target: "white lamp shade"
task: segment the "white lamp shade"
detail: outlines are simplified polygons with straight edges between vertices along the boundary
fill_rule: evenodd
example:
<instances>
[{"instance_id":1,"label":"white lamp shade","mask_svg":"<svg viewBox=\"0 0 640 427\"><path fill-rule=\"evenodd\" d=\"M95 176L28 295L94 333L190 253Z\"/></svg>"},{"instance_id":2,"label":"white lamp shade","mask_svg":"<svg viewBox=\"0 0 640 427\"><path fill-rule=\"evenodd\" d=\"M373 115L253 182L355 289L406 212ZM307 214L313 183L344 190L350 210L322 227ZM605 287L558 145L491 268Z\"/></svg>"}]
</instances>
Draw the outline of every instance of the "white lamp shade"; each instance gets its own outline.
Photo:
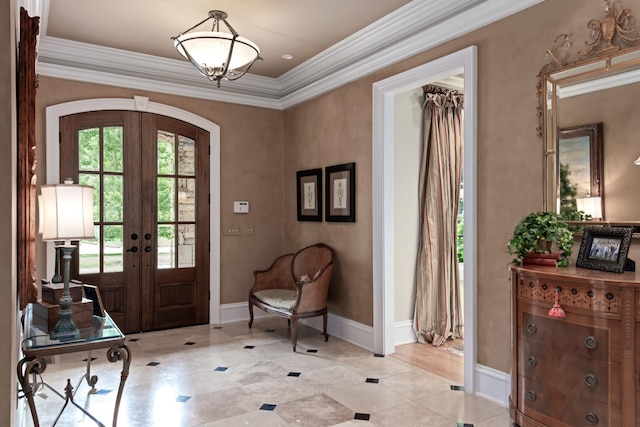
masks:
<instances>
[{"instance_id":1,"label":"white lamp shade","mask_svg":"<svg viewBox=\"0 0 640 427\"><path fill-rule=\"evenodd\" d=\"M232 34L224 32L206 31L202 32L185 33L179 36L174 40L174 45L180 54L189 59L190 55L196 63L205 68L218 68L223 69L224 65L227 61L233 38ZM229 65L229 70L240 69L256 60L260 52L259 48L251 41L242 37L237 37L234 45L231 59ZM189 52L187 56L185 49Z\"/></svg>"},{"instance_id":2,"label":"white lamp shade","mask_svg":"<svg viewBox=\"0 0 640 427\"><path fill-rule=\"evenodd\" d=\"M640 165L640 157L637 157L639 158L635 160L634 163L636 165Z\"/></svg>"},{"instance_id":3,"label":"white lamp shade","mask_svg":"<svg viewBox=\"0 0 640 427\"><path fill-rule=\"evenodd\" d=\"M43 240L62 241L89 239L94 238L93 207L93 187L73 184L57 184L53 185L42 185L40 198L41 208L39 212L41 216L40 223Z\"/></svg>"},{"instance_id":4,"label":"white lamp shade","mask_svg":"<svg viewBox=\"0 0 640 427\"><path fill-rule=\"evenodd\" d=\"M576 198L577 210L585 212L585 214L590 215L592 218L597 219L595 218L602 219L602 202L601 197L587 197L583 198Z\"/></svg>"}]
</instances>

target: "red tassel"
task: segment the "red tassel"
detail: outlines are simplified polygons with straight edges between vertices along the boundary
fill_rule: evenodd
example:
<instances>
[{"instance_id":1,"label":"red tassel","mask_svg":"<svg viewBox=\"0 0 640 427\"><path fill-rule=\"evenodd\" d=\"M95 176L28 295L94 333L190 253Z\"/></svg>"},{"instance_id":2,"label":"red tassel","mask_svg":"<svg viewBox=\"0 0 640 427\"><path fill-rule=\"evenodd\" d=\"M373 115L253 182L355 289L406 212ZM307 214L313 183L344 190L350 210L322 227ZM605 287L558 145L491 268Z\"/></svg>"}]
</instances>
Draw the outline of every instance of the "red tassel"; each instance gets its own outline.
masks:
<instances>
[{"instance_id":1,"label":"red tassel","mask_svg":"<svg viewBox=\"0 0 640 427\"><path fill-rule=\"evenodd\" d=\"M559 293L557 289L556 288L555 295L555 301L553 307L550 309L549 314L550 317L560 318L564 318L566 316L565 312L562 308L559 303Z\"/></svg>"}]
</instances>

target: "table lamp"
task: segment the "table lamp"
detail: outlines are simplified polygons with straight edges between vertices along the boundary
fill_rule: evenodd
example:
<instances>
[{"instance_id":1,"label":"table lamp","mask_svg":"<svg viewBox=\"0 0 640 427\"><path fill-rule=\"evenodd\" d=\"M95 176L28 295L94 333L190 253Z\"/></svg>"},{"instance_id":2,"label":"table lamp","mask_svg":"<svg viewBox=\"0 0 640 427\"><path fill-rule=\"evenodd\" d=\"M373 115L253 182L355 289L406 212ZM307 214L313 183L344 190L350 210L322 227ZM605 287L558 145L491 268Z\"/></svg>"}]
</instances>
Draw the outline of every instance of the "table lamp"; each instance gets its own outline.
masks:
<instances>
[{"instance_id":1,"label":"table lamp","mask_svg":"<svg viewBox=\"0 0 640 427\"><path fill-rule=\"evenodd\" d=\"M89 239L94 238L93 207L93 187L89 186L73 184L71 179L67 179L64 184L42 185L39 201L42 203L41 210L42 241L55 241L56 248L62 252L63 272L63 292L59 300L58 319L50 338L61 340L79 338L79 332L72 318L72 299L69 288L70 284L70 264L75 246L70 243L74 240Z\"/></svg>"}]
</instances>

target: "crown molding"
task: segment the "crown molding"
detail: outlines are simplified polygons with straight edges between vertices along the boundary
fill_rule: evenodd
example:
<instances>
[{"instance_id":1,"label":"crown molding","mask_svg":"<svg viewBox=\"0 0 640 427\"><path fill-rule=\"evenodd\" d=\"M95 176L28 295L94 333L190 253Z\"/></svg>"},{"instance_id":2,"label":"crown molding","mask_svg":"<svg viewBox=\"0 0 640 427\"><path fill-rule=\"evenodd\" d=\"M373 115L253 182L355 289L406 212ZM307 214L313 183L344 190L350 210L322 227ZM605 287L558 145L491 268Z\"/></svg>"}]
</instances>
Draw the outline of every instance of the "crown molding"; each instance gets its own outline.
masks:
<instances>
[{"instance_id":1,"label":"crown molding","mask_svg":"<svg viewBox=\"0 0 640 427\"><path fill-rule=\"evenodd\" d=\"M527 8L545 0L462 0L451 2L436 0L414 0L319 54L276 79L249 74L236 81L223 81L222 87L218 88L198 73L188 62L168 59L82 43L42 35L39 42L37 72L42 75L66 79L147 90L163 93L277 109L284 109L313 98L348 83ZM33 0L46 15L51 0ZM46 29L46 17L42 25Z\"/></svg>"},{"instance_id":2,"label":"crown molding","mask_svg":"<svg viewBox=\"0 0 640 427\"><path fill-rule=\"evenodd\" d=\"M187 97L254 106L272 109L283 109L282 105L280 100L234 92L218 90L210 85L201 87L182 83L168 82L150 78L120 75L104 71L88 71L84 68L73 67L68 65L61 65L38 61L36 71L39 75L70 80L143 90Z\"/></svg>"}]
</instances>

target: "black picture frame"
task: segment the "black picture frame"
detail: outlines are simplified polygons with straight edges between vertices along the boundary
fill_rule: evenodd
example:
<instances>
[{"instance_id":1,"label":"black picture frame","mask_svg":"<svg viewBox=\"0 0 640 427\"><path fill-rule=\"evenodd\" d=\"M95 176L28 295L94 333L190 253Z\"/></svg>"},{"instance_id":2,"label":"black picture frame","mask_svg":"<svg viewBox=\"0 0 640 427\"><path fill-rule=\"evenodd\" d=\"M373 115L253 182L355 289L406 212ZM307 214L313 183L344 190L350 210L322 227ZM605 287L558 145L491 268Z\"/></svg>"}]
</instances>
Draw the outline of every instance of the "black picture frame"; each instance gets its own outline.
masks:
<instances>
[{"instance_id":1,"label":"black picture frame","mask_svg":"<svg viewBox=\"0 0 640 427\"><path fill-rule=\"evenodd\" d=\"M93 316L105 317L105 312L103 303L100 294L99 288L95 285L83 284L83 288L85 297L93 301Z\"/></svg>"},{"instance_id":2,"label":"black picture frame","mask_svg":"<svg viewBox=\"0 0 640 427\"><path fill-rule=\"evenodd\" d=\"M354 162L331 166L325 168L325 205L326 209L325 214L326 221L331 222L356 222L356 174L356 164Z\"/></svg>"},{"instance_id":3,"label":"black picture frame","mask_svg":"<svg viewBox=\"0 0 640 427\"><path fill-rule=\"evenodd\" d=\"M304 170L296 172L297 192L297 221L309 221L322 222L322 168Z\"/></svg>"},{"instance_id":4,"label":"black picture frame","mask_svg":"<svg viewBox=\"0 0 640 427\"><path fill-rule=\"evenodd\" d=\"M617 273L623 273L633 232L633 228L625 227L587 227L584 232L576 263L577 267L599 270Z\"/></svg>"}]
</instances>

